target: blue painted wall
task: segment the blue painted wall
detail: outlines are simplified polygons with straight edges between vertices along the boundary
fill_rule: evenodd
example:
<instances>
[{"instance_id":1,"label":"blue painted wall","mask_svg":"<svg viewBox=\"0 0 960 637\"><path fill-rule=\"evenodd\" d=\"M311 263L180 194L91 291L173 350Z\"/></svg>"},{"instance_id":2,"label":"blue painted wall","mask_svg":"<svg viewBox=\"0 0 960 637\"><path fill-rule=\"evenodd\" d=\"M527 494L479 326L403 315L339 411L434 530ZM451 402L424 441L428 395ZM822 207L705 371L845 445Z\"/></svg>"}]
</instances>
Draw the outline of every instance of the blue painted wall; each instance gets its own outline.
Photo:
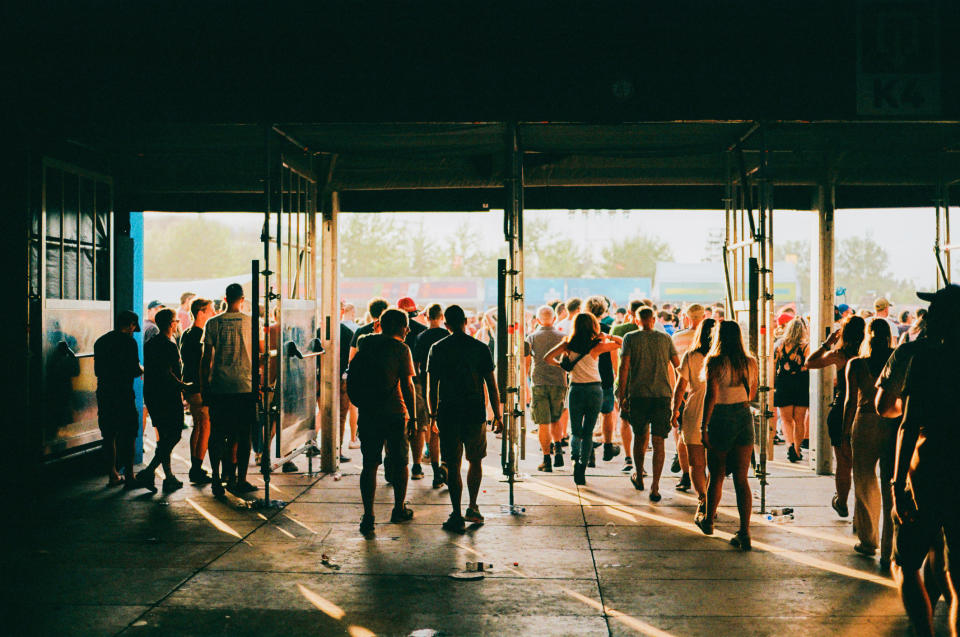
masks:
<instances>
[{"instance_id":1,"label":"blue painted wall","mask_svg":"<svg viewBox=\"0 0 960 637\"><path fill-rule=\"evenodd\" d=\"M132 310L140 316L142 327L143 321L144 301L143 297L144 261L144 229L142 212L130 212L130 238L132 242L132 275ZM135 444L134 461L140 464L143 460L143 383L142 377L134 382L137 409L140 416L139 421L141 423ZM140 360L143 361L143 347L142 332L137 332L135 336L138 346Z\"/></svg>"}]
</instances>

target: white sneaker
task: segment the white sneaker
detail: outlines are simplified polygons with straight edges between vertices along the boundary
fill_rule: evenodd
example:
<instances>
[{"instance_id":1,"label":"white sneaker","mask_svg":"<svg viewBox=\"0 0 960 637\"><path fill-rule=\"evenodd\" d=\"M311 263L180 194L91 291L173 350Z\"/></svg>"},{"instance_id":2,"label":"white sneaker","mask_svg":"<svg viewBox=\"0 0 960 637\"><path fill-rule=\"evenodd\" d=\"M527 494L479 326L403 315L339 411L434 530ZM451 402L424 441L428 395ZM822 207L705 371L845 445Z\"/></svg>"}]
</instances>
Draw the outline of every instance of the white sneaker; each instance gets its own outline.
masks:
<instances>
[{"instance_id":1,"label":"white sneaker","mask_svg":"<svg viewBox=\"0 0 960 637\"><path fill-rule=\"evenodd\" d=\"M350 440L348 444L348 448L351 449L358 449L362 446L359 440Z\"/></svg>"}]
</instances>

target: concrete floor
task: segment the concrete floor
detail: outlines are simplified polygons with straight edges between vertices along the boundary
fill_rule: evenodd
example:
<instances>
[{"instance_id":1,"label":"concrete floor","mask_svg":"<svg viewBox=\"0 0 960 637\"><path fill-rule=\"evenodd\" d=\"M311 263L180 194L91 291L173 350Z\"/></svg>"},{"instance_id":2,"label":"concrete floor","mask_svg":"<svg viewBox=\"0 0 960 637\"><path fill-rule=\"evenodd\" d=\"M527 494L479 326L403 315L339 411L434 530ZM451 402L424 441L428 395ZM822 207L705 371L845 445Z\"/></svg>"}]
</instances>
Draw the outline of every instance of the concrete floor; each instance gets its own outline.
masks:
<instances>
[{"instance_id":1,"label":"concrete floor","mask_svg":"<svg viewBox=\"0 0 960 637\"><path fill-rule=\"evenodd\" d=\"M516 486L516 502L527 510L517 517L501 511L509 492L499 478L498 454L488 457L480 503L487 522L459 537L439 528L449 511L446 488L431 490L430 478L411 483L408 499L417 516L406 524L377 523L376 539L364 540L356 530L361 513L358 485L360 450L351 450L341 479L293 474L275 476L273 497L290 501L283 511L258 513L231 496L227 503L213 499L208 488L187 487L168 496L104 488L105 479L79 479L43 495L5 522L15 535L3 552L4 634L17 635L419 635L523 634L630 635L901 635L910 632L892 580L880 572L875 561L855 555L849 521L839 520L829 507L833 481L781 460L773 461L769 506L794 506L797 518L791 523L768 523L754 516L754 551L743 554L726 544L737 523L732 485L728 484L714 537L704 537L692 523L695 497L674 490L675 475L664 480L662 502L653 504L620 473L623 455L588 472L588 485L577 489L568 470L538 475L533 452L523 466L532 476ZM493 564L493 570L480 581L457 581L448 575L477 559ZM377 493L378 521L388 521L392 492L382 486ZM187 473L185 443L181 443L174 469ZM944 608L939 608L938 627L945 631ZM499 442L490 437L490 450L499 452Z\"/></svg>"}]
</instances>

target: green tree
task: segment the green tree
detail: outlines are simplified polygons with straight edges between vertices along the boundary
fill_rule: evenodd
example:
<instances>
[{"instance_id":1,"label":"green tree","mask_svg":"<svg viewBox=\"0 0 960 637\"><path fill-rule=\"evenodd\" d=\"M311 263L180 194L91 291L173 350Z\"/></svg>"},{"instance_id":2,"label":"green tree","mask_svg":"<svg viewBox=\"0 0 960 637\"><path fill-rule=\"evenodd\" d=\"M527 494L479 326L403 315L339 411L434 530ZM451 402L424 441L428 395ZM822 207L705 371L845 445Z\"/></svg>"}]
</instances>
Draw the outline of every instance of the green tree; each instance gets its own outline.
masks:
<instances>
[{"instance_id":1,"label":"green tree","mask_svg":"<svg viewBox=\"0 0 960 637\"><path fill-rule=\"evenodd\" d=\"M497 260L503 251L485 249L479 236L475 229L464 223L452 234L439 250L440 257L434 276L451 277L495 277L497 273Z\"/></svg>"},{"instance_id":2,"label":"green tree","mask_svg":"<svg viewBox=\"0 0 960 637\"><path fill-rule=\"evenodd\" d=\"M835 279L838 288L846 288L846 299L856 307L872 308L872 300L879 296L885 296L893 303L902 303L913 299L915 286L912 281L896 278L888 269L889 258L885 249L873 239L872 234L868 232L865 236L847 238L840 241L836 250Z\"/></svg>"},{"instance_id":3,"label":"green tree","mask_svg":"<svg viewBox=\"0 0 960 637\"><path fill-rule=\"evenodd\" d=\"M204 214L187 214L171 218L148 219L145 231L144 277L151 280L201 279L225 277L249 272L251 259L262 258L262 246L257 233L232 228Z\"/></svg>"},{"instance_id":4,"label":"green tree","mask_svg":"<svg viewBox=\"0 0 960 637\"><path fill-rule=\"evenodd\" d=\"M409 267L406 236L399 224L389 215L342 215L340 219L338 246L341 277L377 277L402 276Z\"/></svg>"},{"instance_id":5,"label":"green tree","mask_svg":"<svg viewBox=\"0 0 960 637\"><path fill-rule=\"evenodd\" d=\"M657 237L650 236L639 233L621 240L617 240L601 250L601 258L598 269L598 275L605 277L653 277L656 269L656 262L661 261L673 261L673 255L668 244Z\"/></svg>"},{"instance_id":6,"label":"green tree","mask_svg":"<svg viewBox=\"0 0 960 637\"><path fill-rule=\"evenodd\" d=\"M547 220L541 218L525 222L524 234L525 264L527 276L549 278L558 277L577 277L592 276L594 266L591 254L575 240L567 237L559 237L550 232Z\"/></svg>"}]
</instances>

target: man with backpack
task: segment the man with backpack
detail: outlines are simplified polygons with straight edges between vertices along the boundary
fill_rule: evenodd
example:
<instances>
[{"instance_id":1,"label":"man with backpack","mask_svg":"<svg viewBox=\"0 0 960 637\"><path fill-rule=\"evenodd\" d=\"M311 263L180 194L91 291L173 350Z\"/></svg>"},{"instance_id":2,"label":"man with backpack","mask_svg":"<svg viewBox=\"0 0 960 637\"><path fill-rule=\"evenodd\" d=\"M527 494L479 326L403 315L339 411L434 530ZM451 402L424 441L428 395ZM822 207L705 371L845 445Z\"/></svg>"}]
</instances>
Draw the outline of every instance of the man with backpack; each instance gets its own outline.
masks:
<instances>
[{"instance_id":1,"label":"man with backpack","mask_svg":"<svg viewBox=\"0 0 960 637\"><path fill-rule=\"evenodd\" d=\"M404 340L409 330L407 313L394 309L383 311L379 318L380 332L362 336L357 342L357 352L350 362L347 377L347 390L351 400L358 408L358 432L363 460L360 483L364 512L360 525L360 533L368 537L374 530L374 500L377 470L382 463L394 490L394 506L391 517L392 524L411 520L414 512L406 506L405 500L408 478L408 440L416 431L416 410L413 380L415 372L411 353ZM386 460L382 457L386 446Z\"/></svg>"}]
</instances>

